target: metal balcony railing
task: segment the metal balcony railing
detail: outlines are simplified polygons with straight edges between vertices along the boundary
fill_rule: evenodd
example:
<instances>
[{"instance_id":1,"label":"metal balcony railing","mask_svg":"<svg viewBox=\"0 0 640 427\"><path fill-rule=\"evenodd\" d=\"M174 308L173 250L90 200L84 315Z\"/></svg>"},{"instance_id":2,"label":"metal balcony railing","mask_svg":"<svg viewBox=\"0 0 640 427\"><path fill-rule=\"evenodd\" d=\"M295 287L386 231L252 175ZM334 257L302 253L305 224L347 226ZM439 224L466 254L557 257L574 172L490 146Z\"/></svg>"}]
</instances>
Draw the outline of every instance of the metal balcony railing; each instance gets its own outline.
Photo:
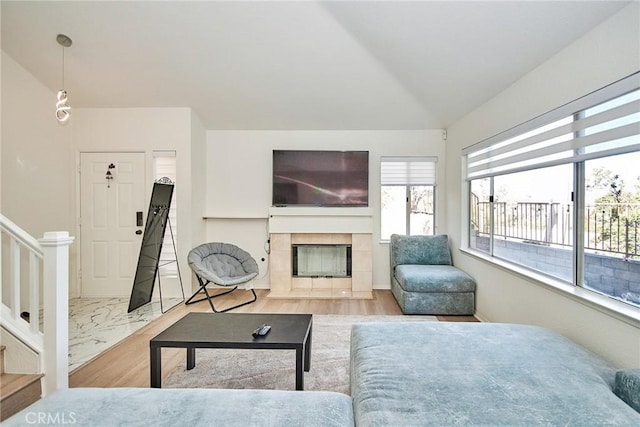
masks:
<instances>
[{"instance_id":1,"label":"metal balcony railing","mask_svg":"<svg viewBox=\"0 0 640 427\"><path fill-rule=\"evenodd\" d=\"M482 202L473 194L471 212L473 224L478 235L489 235L491 231L491 210L493 205L493 233L495 237L515 239L527 242L572 247L574 241L573 218L573 204L534 202ZM599 204L584 207L584 235L585 249L600 252L617 254L625 258L640 258L640 204Z\"/></svg>"}]
</instances>

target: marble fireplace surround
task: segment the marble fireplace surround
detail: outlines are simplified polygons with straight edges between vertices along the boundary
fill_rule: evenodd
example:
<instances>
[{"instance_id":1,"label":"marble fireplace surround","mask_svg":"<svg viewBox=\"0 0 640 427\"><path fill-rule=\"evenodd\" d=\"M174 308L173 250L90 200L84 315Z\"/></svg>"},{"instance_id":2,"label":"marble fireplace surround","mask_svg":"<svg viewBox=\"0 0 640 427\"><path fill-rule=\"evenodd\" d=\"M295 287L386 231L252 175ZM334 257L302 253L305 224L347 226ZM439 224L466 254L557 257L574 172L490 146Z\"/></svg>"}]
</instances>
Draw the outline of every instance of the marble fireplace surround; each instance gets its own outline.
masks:
<instances>
[{"instance_id":1,"label":"marble fireplace surround","mask_svg":"<svg viewBox=\"0 0 640 427\"><path fill-rule=\"evenodd\" d=\"M278 298L347 298L372 299L372 217L370 208L293 208L280 207L269 210L270 260L270 290L269 297ZM292 244L350 244L352 248L352 276L330 278L292 277Z\"/></svg>"}]
</instances>

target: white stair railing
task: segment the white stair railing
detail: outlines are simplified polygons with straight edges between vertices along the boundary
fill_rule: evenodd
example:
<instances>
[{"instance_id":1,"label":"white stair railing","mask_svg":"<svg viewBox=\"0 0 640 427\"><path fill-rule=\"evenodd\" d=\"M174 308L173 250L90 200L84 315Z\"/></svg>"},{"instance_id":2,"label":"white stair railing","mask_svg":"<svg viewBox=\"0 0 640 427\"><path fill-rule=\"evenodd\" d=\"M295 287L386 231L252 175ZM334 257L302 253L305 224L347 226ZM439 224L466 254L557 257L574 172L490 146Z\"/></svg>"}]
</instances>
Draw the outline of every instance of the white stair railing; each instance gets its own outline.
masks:
<instances>
[{"instance_id":1,"label":"white stair railing","mask_svg":"<svg viewBox=\"0 0 640 427\"><path fill-rule=\"evenodd\" d=\"M2 274L2 326L38 353L43 353L43 335L40 329L40 295L41 271L43 256L42 248L38 241L5 217L0 214L0 228L2 232L2 264L0 268L7 268ZM28 322L20 317L23 311L29 312L30 318ZM23 268L26 262L28 267ZM22 256L25 251L27 256Z\"/></svg>"},{"instance_id":2,"label":"white stair railing","mask_svg":"<svg viewBox=\"0 0 640 427\"><path fill-rule=\"evenodd\" d=\"M57 389L68 387L68 331L69 245L74 241L67 232L47 232L38 241L7 218L0 214L0 229L2 233L0 276L3 282L0 288L1 312L0 321L3 328L40 355L40 371L45 374L43 392L47 394ZM41 307L44 315L42 332L40 328L40 311ZM28 322L21 317L23 310L30 314Z\"/></svg>"}]
</instances>

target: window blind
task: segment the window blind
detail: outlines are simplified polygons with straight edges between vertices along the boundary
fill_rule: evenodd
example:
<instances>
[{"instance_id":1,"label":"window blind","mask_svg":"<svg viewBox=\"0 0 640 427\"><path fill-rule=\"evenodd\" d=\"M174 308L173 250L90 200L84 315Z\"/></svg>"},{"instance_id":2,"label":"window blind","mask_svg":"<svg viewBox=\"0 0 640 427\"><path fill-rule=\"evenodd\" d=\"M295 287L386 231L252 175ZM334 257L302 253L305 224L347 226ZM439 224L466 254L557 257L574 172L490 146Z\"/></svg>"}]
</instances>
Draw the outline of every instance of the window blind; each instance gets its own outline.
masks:
<instances>
[{"instance_id":1,"label":"window blind","mask_svg":"<svg viewBox=\"0 0 640 427\"><path fill-rule=\"evenodd\" d=\"M436 185L436 166L437 158L424 156L383 156L381 159L381 185Z\"/></svg>"},{"instance_id":2,"label":"window blind","mask_svg":"<svg viewBox=\"0 0 640 427\"><path fill-rule=\"evenodd\" d=\"M541 116L531 121L463 150L466 160L468 180L563 164L636 151L640 150L640 73L636 73L626 78Z\"/></svg>"}]
</instances>

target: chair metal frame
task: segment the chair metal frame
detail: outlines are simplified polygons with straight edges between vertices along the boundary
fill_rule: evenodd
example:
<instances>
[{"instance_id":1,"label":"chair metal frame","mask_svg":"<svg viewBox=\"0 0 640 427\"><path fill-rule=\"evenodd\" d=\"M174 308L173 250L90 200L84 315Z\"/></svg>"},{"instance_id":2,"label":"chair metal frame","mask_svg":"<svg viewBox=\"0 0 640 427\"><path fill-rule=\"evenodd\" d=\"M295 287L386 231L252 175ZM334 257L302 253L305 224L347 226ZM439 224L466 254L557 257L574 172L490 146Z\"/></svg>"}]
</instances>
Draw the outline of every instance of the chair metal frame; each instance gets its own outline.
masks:
<instances>
[{"instance_id":1,"label":"chair metal frame","mask_svg":"<svg viewBox=\"0 0 640 427\"><path fill-rule=\"evenodd\" d=\"M195 274L199 282L200 288L184 303L188 305L207 300L209 303L213 312L216 313L221 313L229 311L252 303L257 300L257 296L253 288L250 289L253 295L253 299L249 301L238 304L231 307L226 308L222 310L217 310L214 306L212 299L221 296L226 295L236 290L239 287L236 285L231 289L223 292L212 295L210 295L207 289L207 285L212 284L217 285L209 280L203 280L199 275ZM196 300L192 299L202 292L204 292L206 296ZM216 286L222 286L221 284Z\"/></svg>"}]
</instances>

